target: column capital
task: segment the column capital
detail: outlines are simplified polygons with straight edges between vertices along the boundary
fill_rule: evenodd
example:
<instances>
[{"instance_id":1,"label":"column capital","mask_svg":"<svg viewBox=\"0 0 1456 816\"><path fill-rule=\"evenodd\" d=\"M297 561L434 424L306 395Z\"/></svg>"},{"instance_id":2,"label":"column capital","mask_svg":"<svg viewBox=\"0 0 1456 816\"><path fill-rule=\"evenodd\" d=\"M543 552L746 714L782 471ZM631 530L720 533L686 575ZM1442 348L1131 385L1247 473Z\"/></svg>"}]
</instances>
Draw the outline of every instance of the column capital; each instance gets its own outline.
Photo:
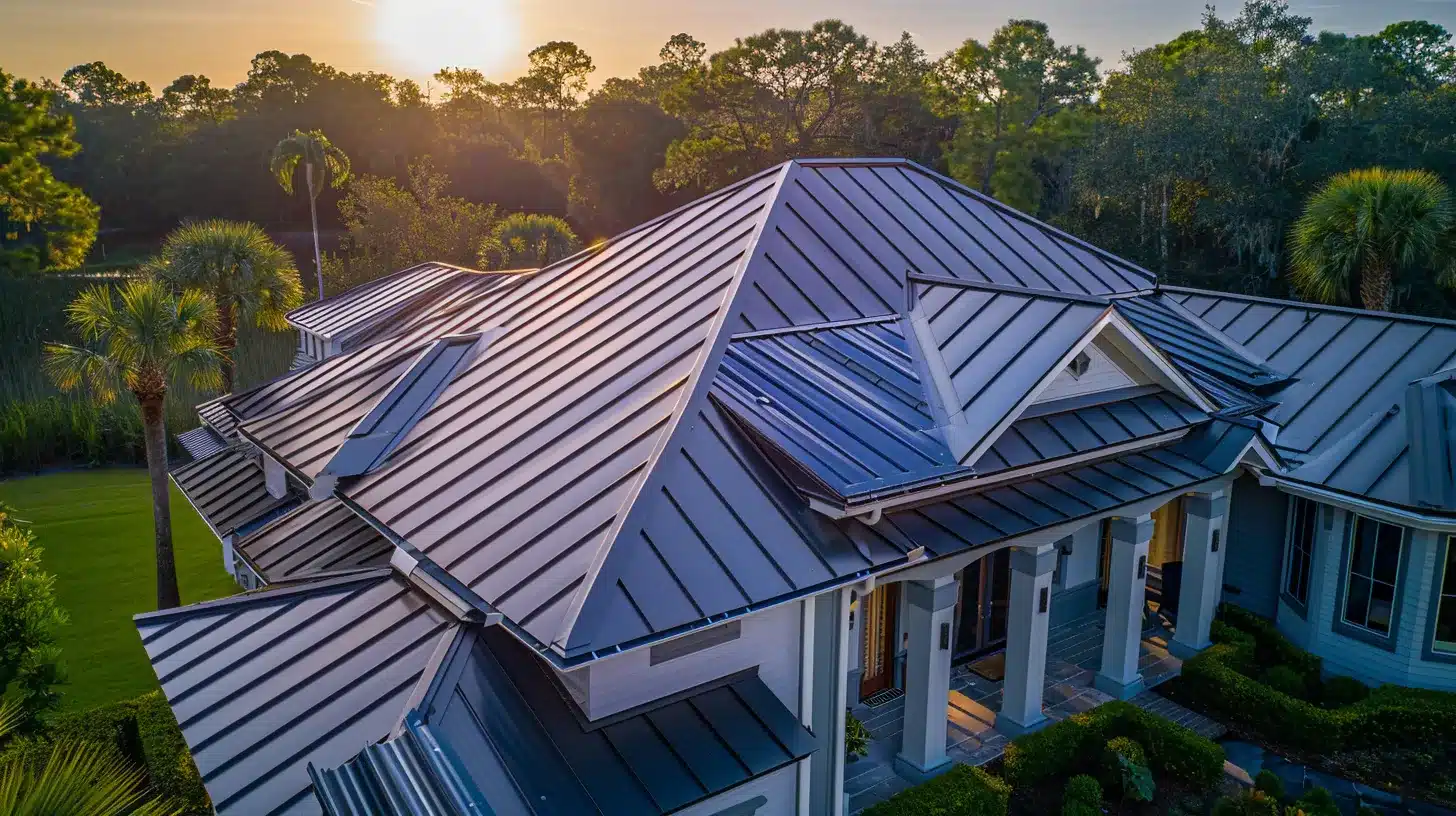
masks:
<instances>
[{"instance_id":1,"label":"column capital","mask_svg":"<svg viewBox=\"0 0 1456 816\"><path fill-rule=\"evenodd\" d=\"M1010 556L1010 566L1013 571L1033 576L1039 576L1047 574L1054 570L1057 560L1058 547L1054 545L1045 545L1040 547L1030 548L1013 547Z\"/></svg>"},{"instance_id":2,"label":"column capital","mask_svg":"<svg viewBox=\"0 0 1456 816\"><path fill-rule=\"evenodd\" d=\"M1225 515L1229 502L1228 497L1222 490L1218 492L1194 494L1184 498L1184 505L1185 511L1189 516L1206 519L1218 518Z\"/></svg>"},{"instance_id":3,"label":"column capital","mask_svg":"<svg viewBox=\"0 0 1456 816\"><path fill-rule=\"evenodd\" d=\"M1149 513L1135 517L1120 517L1109 519L1109 525L1111 536L1115 541L1129 541L1140 544L1148 542L1152 539L1154 530L1154 521Z\"/></svg>"},{"instance_id":4,"label":"column capital","mask_svg":"<svg viewBox=\"0 0 1456 816\"><path fill-rule=\"evenodd\" d=\"M932 611L937 611L954 606L958 598L959 583L953 579L937 579L933 581L910 581L905 583L907 601L914 606Z\"/></svg>"}]
</instances>

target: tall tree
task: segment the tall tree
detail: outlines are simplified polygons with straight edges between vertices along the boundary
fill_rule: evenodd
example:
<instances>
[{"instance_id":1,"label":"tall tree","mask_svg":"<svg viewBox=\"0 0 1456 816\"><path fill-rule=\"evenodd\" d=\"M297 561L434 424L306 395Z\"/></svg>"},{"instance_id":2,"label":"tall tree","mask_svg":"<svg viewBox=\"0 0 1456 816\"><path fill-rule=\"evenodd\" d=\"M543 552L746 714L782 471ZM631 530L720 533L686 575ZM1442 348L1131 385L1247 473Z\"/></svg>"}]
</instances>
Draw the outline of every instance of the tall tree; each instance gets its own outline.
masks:
<instances>
[{"instance_id":1,"label":"tall tree","mask_svg":"<svg viewBox=\"0 0 1456 816\"><path fill-rule=\"evenodd\" d=\"M304 166L307 191L309 197L319 300L324 297L323 268L319 242L317 208L316 204L318 196L325 186L338 188L349 180L351 172L350 160L343 151L333 145L323 133L317 130L306 132L295 130L293 135L280 141L275 147L269 169L286 193L293 194L293 178L300 163Z\"/></svg>"},{"instance_id":2,"label":"tall tree","mask_svg":"<svg viewBox=\"0 0 1456 816\"><path fill-rule=\"evenodd\" d=\"M544 267L569 256L581 248L581 243L567 222L555 216L515 213L501 220L482 244L479 251L479 263L486 269L497 270Z\"/></svg>"},{"instance_id":3,"label":"tall tree","mask_svg":"<svg viewBox=\"0 0 1456 816\"><path fill-rule=\"evenodd\" d=\"M42 158L66 158L79 151L72 118L53 110L53 96L46 89L0 71L0 269L28 269L46 266L66 268L80 265L95 239L98 227L98 210L79 188L58 181Z\"/></svg>"},{"instance_id":4,"label":"tall tree","mask_svg":"<svg viewBox=\"0 0 1456 816\"><path fill-rule=\"evenodd\" d=\"M97 285L81 293L68 308L68 323L79 333L83 345L46 344L45 368L60 389L67 392L83 386L100 404L113 401L122 387L131 393L140 405L153 503L158 609L172 608L180 604L171 528L164 404L170 384L184 378L200 389L220 386L219 369L223 356L215 344L217 310L210 297L196 289L175 293L166 283L148 276L131 279L117 289Z\"/></svg>"},{"instance_id":5,"label":"tall tree","mask_svg":"<svg viewBox=\"0 0 1456 816\"><path fill-rule=\"evenodd\" d=\"M232 354L236 346L238 323L245 320L264 330L287 331L290 327L284 315L302 302L303 291L291 253L271 240L259 226L248 222L211 220L186 224L168 235L157 258L147 265L147 271L170 284L175 290L198 289L210 293L219 313L215 342L224 357L222 376L224 392L233 390L235 370Z\"/></svg>"},{"instance_id":6,"label":"tall tree","mask_svg":"<svg viewBox=\"0 0 1456 816\"><path fill-rule=\"evenodd\" d=\"M1292 283L1307 296L1328 303L1350 302L1356 292L1365 309L1390 310L1396 275L1429 272L1431 264L1446 264L1437 274L1439 284L1456 289L1456 258L1448 254L1455 215L1448 188L1439 178L1426 171L1396 171L1374 168L1354 171L1336 177L1310 199L1304 214L1291 229Z\"/></svg>"},{"instance_id":7,"label":"tall tree","mask_svg":"<svg viewBox=\"0 0 1456 816\"><path fill-rule=\"evenodd\" d=\"M673 143L655 180L663 190L708 190L783 160L803 155L836 155L850 152L863 121L860 106L876 61L877 47L855 29L838 20L824 20L806 30L772 29L736 41L734 46L713 55L706 66L691 69L663 98L667 111L689 123L690 135Z\"/></svg>"},{"instance_id":8,"label":"tall tree","mask_svg":"<svg viewBox=\"0 0 1456 816\"><path fill-rule=\"evenodd\" d=\"M930 76L932 96L941 114L959 117L960 123L947 158L954 177L1023 210L1036 211L1045 192L1032 163L1063 151L1088 129L1075 119L1085 117L1099 85L1098 60L1088 55L1082 46L1057 46L1044 22L1032 20L1012 20L996 30L986 44L972 38L940 60Z\"/></svg>"}]
</instances>

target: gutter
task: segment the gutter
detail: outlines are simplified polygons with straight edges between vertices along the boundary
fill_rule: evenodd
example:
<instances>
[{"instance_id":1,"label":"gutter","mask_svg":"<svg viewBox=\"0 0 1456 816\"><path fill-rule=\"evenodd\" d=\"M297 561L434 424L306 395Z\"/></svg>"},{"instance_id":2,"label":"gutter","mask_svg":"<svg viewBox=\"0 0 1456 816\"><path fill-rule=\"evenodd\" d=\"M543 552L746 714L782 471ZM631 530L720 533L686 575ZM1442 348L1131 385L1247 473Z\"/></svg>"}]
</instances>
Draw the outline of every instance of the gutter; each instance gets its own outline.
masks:
<instances>
[{"instance_id":1,"label":"gutter","mask_svg":"<svg viewBox=\"0 0 1456 816\"><path fill-rule=\"evenodd\" d=\"M1309 499L1352 509L1364 515L1406 526L1411 526L1448 533L1456 533L1456 517L1432 515L1373 501L1365 498L1352 495L1282 477L1260 472L1258 478L1260 486L1277 488L1287 493Z\"/></svg>"}]
</instances>

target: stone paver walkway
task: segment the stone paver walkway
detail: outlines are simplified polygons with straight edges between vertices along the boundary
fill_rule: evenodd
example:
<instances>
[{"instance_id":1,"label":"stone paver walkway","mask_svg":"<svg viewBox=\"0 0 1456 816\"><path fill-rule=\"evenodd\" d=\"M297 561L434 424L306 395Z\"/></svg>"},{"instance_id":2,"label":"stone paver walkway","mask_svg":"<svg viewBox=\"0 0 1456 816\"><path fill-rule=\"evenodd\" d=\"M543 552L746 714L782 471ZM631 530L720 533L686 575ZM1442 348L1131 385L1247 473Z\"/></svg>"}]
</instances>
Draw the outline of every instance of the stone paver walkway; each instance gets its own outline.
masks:
<instances>
[{"instance_id":1,"label":"stone paver walkway","mask_svg":"<svg viewBox=\"0 0 1456 816\"><path fill-rule=\"evenodd\" d=\"M1105 617L1099 613L1061 625L1050 631L1043 707L1048 718L1055 721L1093 708L1113 698L1092 687L1093 676L1100 664ZM994 728L995 713L1001 706L1002 683L985 679L964 665L953 668L947 710L947 753L953 761L979 766L1003 754L1009 739ZM914 784L897 774L893 762L903 731L904 697L877 708L855 706L851 711L868 729L872 738L868 755L846 765L845 789L852 815ZM1182 663L1167 651L1167 631L1156 625L1144 632L1139 668L1149 689L1178 674ZM1132 701L1152 711L1155 706L1179 709L1174 714L1188 722L1205 718L1145 691ZM1211 720L1199 724L1201 728L1218 727Z\"/></svg>"}]
</instances>

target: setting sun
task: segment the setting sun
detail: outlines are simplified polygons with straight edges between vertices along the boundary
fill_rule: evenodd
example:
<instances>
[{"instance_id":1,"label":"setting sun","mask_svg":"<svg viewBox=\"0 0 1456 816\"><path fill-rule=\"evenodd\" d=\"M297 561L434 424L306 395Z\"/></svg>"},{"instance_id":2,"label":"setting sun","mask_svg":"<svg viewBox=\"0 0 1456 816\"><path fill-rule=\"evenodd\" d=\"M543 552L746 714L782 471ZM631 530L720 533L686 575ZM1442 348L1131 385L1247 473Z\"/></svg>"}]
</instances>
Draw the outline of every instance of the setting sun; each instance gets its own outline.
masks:
<instances>
[{"instance_id":1,"label":"setting sun","mask_svg":"<svg viewBox=\"0 0 1456 816\"><path fill-rule=\"evenodd\" d=\"M375 39L401 69L427 76L444 67L472 67L487 72L500 69L518 52L520 27L516 6L513 0L375 0Z\"/></svg>"}]
</instances>

